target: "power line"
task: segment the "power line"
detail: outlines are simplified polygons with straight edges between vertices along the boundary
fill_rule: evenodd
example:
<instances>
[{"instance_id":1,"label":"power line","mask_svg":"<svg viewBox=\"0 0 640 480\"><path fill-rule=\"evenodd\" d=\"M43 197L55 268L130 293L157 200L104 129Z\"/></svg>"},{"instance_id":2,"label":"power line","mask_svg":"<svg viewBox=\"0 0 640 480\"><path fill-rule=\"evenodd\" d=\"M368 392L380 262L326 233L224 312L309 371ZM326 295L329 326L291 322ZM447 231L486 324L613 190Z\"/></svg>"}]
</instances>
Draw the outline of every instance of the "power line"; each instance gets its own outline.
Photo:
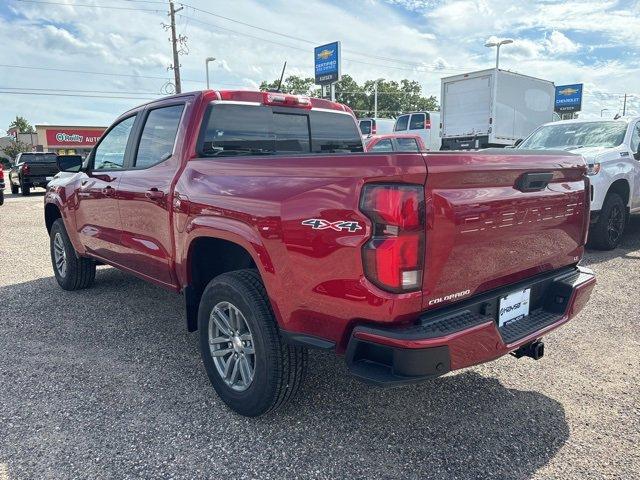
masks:
<instances>
[{"instance_id":1,"label":"power line","mask_svg":"<svg viewBox=\"0 0 640 480\"><path fill-rule=\"evenodd\" d=\"M77 70L56 68L50 67L40 67L20 65L0 64L0 67L24 69L42 70L49 71L55 71L67 73L75 73L99 75L107 76L128 77L136 78L153 79L167 80L167 76L155 76L131 74L106 72L92 71Z\"/></svg>"},{"instance_id":2,"label":"power line","mask_svg":"<svg viewBox=\"0 0 640 480\"><path fill-rule=\"evenodd\" d=\"M124 10L133 11L156 12L161 12L161 10L153 9L146 9L130 7L107 5L81 4L75 3L71 4L67 3L51 1L43 0L15 0L24 3L59 5L76 7L99 8L107 9Z\"/></svg>"},{"instance_id":3,"label":"power line","mask_svg":"<svg viewBox=\"0 0 640 480\"><path fill-rule=\"evenodd\" d=\"M219 18L238 24L268 33L290 39L314 45L318 45L318 42L303 38L268 29L238 20L206 10L198 8L186 3L182 3L180 4L195 11L210 15ZM427 68L424 64L397 59L383 56L373 55L349 49L343 49L343 51L357 55L375 59L389 61L414 66L414 67ZM464 71L459 69L450 69L451 72L459 72Z\"/></svg>"},{"instance_id":4,"label":"power line","mask_svg":"<svg viewBox=\"0 0 640 480\"><path fill-rule=\"evenodd\" d=\"M118 99L126 99L149 100L155 100L154 98L148 97L121 96L114 96L92 95L79 94L59 93L32 92L1 91L0 91L0 94L28 95L57 96L93 98Z\"/></svg>"},{"instance_id":5,"label":"power line","mask_svg":"<svg viewBox=\"0 0 640 480\"><path fill-rule=\"evenodd\" d=\"M51 88L42 88L20 87L10 87L0 86L0 89L7 90L30 90L37 91L60 92L89 93L117 94L142 95L161 95L157 92L135 91L136 92L118 91L90 90L65 89Z\"/></svg>"}]
</instances>

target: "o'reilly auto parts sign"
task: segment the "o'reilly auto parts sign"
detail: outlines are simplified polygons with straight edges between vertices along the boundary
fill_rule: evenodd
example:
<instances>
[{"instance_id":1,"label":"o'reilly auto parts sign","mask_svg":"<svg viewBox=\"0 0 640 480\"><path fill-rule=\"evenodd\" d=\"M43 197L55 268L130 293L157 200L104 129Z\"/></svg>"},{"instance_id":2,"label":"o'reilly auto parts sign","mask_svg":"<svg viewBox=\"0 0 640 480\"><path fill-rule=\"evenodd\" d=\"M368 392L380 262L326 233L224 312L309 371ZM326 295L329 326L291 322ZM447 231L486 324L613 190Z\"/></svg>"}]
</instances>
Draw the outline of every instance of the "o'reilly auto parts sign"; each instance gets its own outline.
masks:
<instances>
[{"instance_id":1,"label":"o'reilly auto parts sign","mask_svg":"<svg viewBox=\"0 0 640 480\"><path fill-rule=\"evenodd\" d=\"M567 113L576 112L581 110L583 88L583 84L573 84L571 85L555 86L555 111L559 113Z\"/></svg>"},{"instance_id":2,"label":"o'reilly auto parts sign","mask_svg":"<svg viewBox=\"0 0 640 480\"><path fill-rule=\"evenodd\" d=\"M340 42L337 41L332 43L316 47L314 51L315 83L321 85L328 85L336 82L340 80L341 72L341 63Z\"/></svg>"},{"instance_id":3,"label":"o'reilly auto parts sign","mask_svg":"<svg viewBox=\"0 0 640 480\"><path fill-rule=\"evenodd\" d=\"M47 128L46 133L47 145L50 147L91 147L96 144L100 137L104 133L105 129L59 128Z\"/></svg>"}]
</instances>

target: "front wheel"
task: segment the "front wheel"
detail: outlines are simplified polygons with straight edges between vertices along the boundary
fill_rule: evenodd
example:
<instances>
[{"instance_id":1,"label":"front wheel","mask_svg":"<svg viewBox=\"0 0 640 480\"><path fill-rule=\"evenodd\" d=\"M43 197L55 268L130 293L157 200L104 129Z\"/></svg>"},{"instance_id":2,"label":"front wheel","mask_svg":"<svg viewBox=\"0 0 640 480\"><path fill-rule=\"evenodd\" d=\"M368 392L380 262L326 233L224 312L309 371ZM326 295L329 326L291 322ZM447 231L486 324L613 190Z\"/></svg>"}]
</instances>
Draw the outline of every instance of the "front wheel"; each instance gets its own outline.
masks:
<instances>
[{"instance_id":1,"label":"front wheel","mask_svg":"<svg viewBox=\"0 0 640 480\"><path fill-rule=\"evenodd\" d=\"M10 189L12 194L15 195L19 193L19 188L18 186L11 183L10 185Z\"/></svg>"},{"instance_id":2,"label":"front wheel","mask_svg":"<svg viewBox=\"0 0 640 480\"><path fill-rule=\"evenodd\" d=\"M590 231L589 246L601 250L611 250L617 247L622 237L626 224L627 217L626 212L626 208L622 199L617 193L610 193L606 198L597 222Z\"/></svg>"},{"instance_id":3,"label":"front wheel","mask_svg":"<svg viewBox=\"0 0 640 480\"><path fill-rule=\"evenodd\" d=\"M50 251L53 268L56 280L63 290L77 290L87 288L93 284L96 272L96 265L94 261L90 259L78 256L69 238L65 228L63 220L60 218L53 223L50 233Z\"/></svg>"},{"instance_id":4,"label":"front wheel","mask_svg":"<svg viewBox=\"0 0 640 480\"><path fill-rule=\"evenodd\" d=\"M25 185L24 182L21 182L20 187L21 193L23 196L27 196L30 195L30 188L32 188L28 185Z\"/></svg>"},{"instance_id":5,"label":"front wheel","mask_svg":"<svg viewBox=\"0 0 640 480\"><path fill-rule=\"evenodd\" d=\"M0 190L0 206L4 204L4 191Z\"/></svg>"},{"instance_id":6,"label":"front wheel","mask_svg":"<svg viewBox=\"0 0 640 480\"><path fill-rule=\"evenodd\" d=\"M202 359L211 383L222 400L233 410L242 415L255 417L282 406L296 394L303 380L307 354L306 349L289 345L281 337L264 286L256 270L239 270L220 275L210 282L203 293L198 314L198 326Z\"/></svg>"}]
</instances>

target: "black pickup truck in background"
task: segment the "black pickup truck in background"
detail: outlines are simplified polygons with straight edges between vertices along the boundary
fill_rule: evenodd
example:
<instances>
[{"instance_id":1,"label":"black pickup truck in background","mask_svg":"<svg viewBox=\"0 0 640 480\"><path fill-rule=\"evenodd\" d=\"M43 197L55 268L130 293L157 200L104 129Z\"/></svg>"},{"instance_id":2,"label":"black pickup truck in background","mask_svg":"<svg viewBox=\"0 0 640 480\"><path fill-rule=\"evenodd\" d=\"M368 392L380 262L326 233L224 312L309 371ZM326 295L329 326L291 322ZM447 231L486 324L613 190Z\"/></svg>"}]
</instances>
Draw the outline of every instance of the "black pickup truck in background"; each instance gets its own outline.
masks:
<instances>
[{"instance_id":1,"label":"black pickup truck in background","mask_svg":"<svg viewBox=\"0 0 640 480\"><path fill-rule=\"evenodd\" d=\"M8 178L12 194L16 194L20 191L25 196L30 194L31 188L38 187L45 188L47 184L59 171L56 160L58 156L54 153L50 153L28 152L19 154L16 158L16 160L9 171Z\"/></svg>"}]
</instances>

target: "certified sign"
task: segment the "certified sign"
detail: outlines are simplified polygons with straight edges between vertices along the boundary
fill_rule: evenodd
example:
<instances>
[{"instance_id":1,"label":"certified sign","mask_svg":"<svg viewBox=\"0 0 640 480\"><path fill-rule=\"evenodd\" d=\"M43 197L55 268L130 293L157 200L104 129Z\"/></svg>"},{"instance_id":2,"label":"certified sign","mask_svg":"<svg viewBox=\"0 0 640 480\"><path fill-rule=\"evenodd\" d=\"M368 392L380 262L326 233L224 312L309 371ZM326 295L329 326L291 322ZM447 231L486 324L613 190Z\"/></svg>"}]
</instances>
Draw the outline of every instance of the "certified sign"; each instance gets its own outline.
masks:
<instances>
[{"instance_id":1,"label":"certified sign","mask_svg":"<svg viewBox=\"0 0 640 480\"><path fill-rule=\"evenodd\" d=\"M581 110L583 84L574 84L570 85L556 86L555 91L555 111L561 113L567 113L579 111Z\"/></svg>"},{"instance_id":2,"label":"certified sign","mask_svg":"<svg viewBox=\"0 0 640 480\"><path fill-rule=\"evenodd\" d=\"M341 65L340 42L339 41L314 48L315 83L321 85L326 85L337 82L340 78L341 74Z\"/></svg>"}]
</instances>

